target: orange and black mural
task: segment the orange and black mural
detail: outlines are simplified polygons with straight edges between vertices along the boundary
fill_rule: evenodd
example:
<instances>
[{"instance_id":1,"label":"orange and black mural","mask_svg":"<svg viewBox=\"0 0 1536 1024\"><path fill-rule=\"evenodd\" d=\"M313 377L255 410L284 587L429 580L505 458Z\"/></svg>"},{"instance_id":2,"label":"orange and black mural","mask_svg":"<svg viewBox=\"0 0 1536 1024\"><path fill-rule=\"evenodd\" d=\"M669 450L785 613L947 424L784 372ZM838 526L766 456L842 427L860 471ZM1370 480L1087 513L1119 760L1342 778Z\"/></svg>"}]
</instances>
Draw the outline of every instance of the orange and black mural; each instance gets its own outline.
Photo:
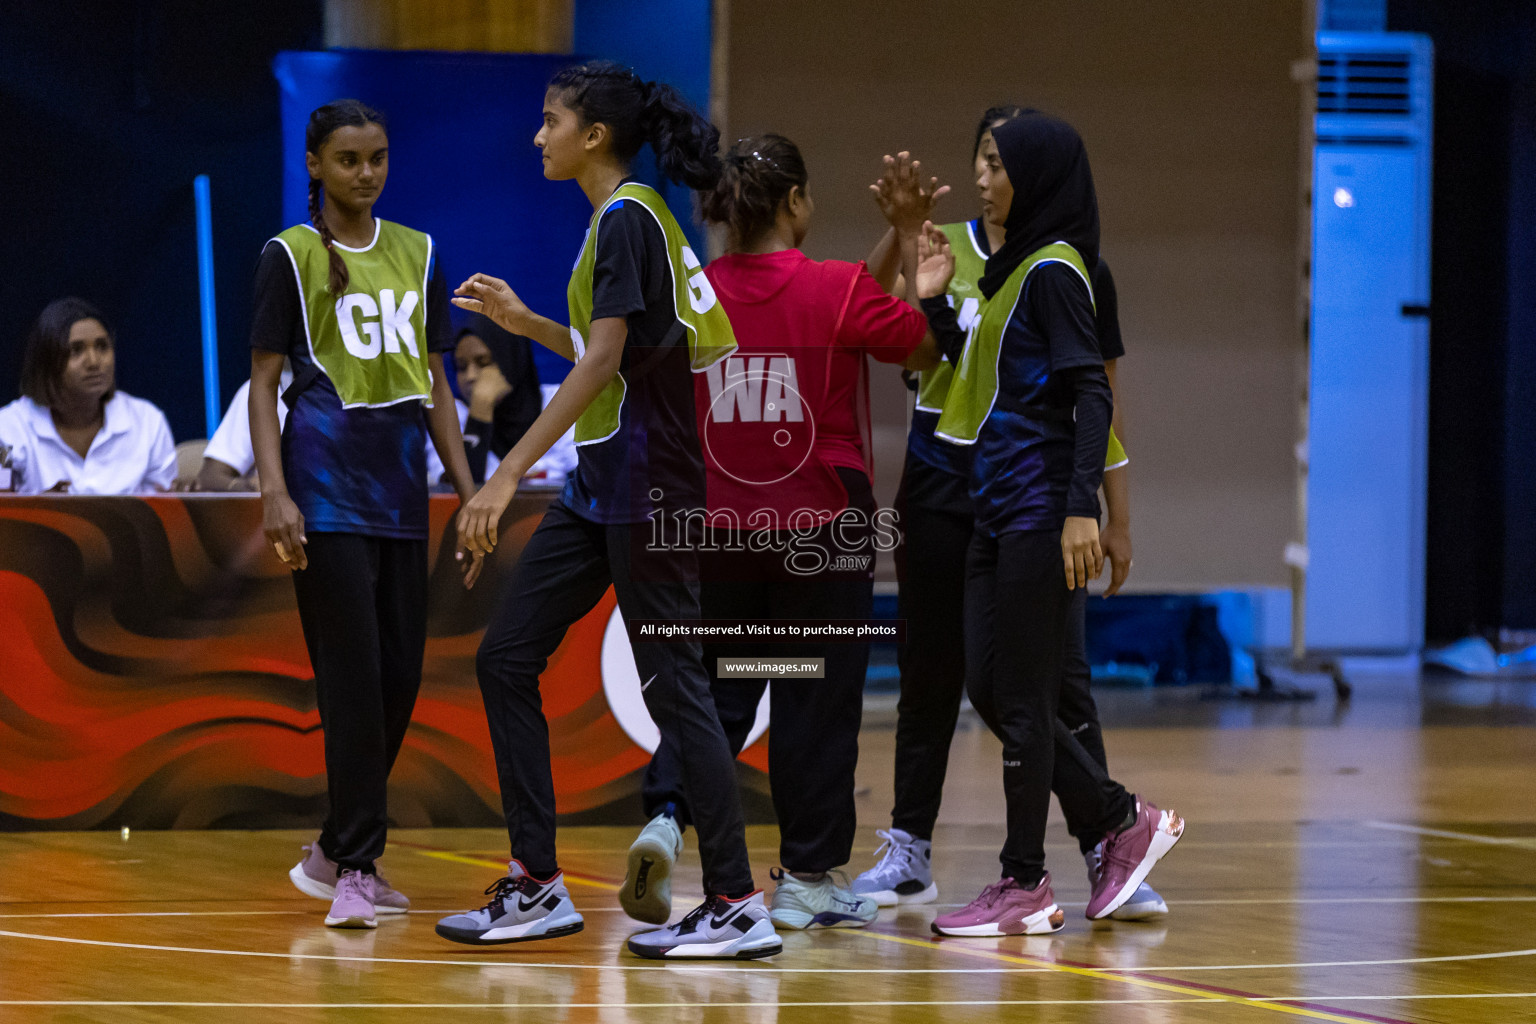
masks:
<instances>
[{"instance_id":1,"label":"orange and black mural","mask_svg":"<svg viewBox=\"0 0 1536 1024\"><path fill-rule=\"evenodd\" d=\"M0 500L0 830L102 828L251 828L315 826L325 812L324 763L313 681L288 574L262 537L257 497L192 494L144 498L47 497ZM502 584L551 496L522 493L503 519L502 542L474 591L464 592L452 554L453 497L433 497L429 625L423 685L411 729L391 779L390 818L400 826L496 825L501 821L490 742L474 671L474 654ZM559 810L585 821L638 821L639 775L650 755L631 740L609 709L602 678L603 639L614 607L612 592L570 631L542 679ZM764 743L743 754L743 761L763 769Z\"/></svg>"}]
</instances>

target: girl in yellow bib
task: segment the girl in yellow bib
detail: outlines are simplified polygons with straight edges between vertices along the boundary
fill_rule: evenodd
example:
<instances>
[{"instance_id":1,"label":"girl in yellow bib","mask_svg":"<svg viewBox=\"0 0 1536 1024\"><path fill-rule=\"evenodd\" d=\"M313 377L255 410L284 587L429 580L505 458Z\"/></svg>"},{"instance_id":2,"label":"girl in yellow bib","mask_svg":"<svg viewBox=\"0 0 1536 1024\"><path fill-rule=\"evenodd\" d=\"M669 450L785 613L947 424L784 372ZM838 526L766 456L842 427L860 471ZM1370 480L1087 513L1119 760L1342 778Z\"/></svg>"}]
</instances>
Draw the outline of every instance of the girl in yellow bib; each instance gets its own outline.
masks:
<instances>
[{"instance_id":1,"label":"girl in yellow bib","mask_svg":"<svg viewBox=\"0 0 1536 1024\"><path fill-rule=\"evenodd\" d=\"M624 66L599 61L563 70L551 81L536 142L547 179L576 181L595 208L568 289L569 320L554 321L531 312L504 281L477 273L458 290L458 305L484 313L512 332L535 339L576 364L548 405L459 518L460 538L474 551L489 551L497 541L496 525L528 467L574 424L580 462L560 499L552 503L524 549L478 653L477 670L494 747L513 860L508 873L489 888L489 905L443 919L436 930L446 939L473 944L516 942L568 934L583 928L558 868L549 740L539 692L539 676L570 626L593 608L612 584L624 619L697 620L700 614L696 544L650 545L652 516L706 507L693 376L736 348L730 325L679 226L658 192L630 178L629 164L648 142L664 175L695 190L710 189L721 178L717 131L665 84L643 81ZM758 958L782 948L750 871L731 752L717 716L697 641L635 643L643 699L665 742L677 749L700 846L706 901L674 925L630 937L630 951L650 958Z\"/></svg>"},{"instance_id":2,"label":"girl in yellow bib","mask_svg":"<svg viewBox=\"0 0 1536 1024\"><path fill-rule=\"evenodd\" d=\"M388 174L388 139L382 115L355 100L339 100L313 111L306 133L306 160L310 175L310 222L290 227L266 245L257 268L249 410L252 443L261 485L265 533L293 575L300 618L314 672L326 762L330 811L319 836L289 876L303 892L333 901L327 925L373 928L376 913L406 913L409 901L376 874L375 863L385 846L387 778L404 739L421 681L426 632L428 500L425 448L429 435L462 501L474 491L441 353L453 346L447 291L431 236L372 215ZM294 365L293 382L282 395L290 413L280 431L277 404L285 357ZM461 561L472 584L478 557Z\"/></svg>"},{"instance_id":3,"label":"girl in yellow bib","mask_svg":"<svg viewBox=\"0 0 1536 1024\"><path fill-rule=\"evenodd\" d=\"M1098 212L1086 152L1075 130L1055 118L1029 111L998 126L983 140L980 184L984 218L1006 228L1004 244L989 256L979 283L983 302L976 327L965 336L944 296L949 275L918 274L925 310L957 368L933 434L945 442L975 449L969 484L976 526L967 558L964 605L966 685L974 707L1002 742L1008 837L1001 856L1003 877L961 910L935 918L934 930L955 936L1053 932L1064 923L1045 870L1043 840L1053 776L1054 738L1071 595L1102 570L1097 497L1109 433L1111 399L1096 331L1092 282L1098 259ZM1088 906L1090 917L1104 917L1125 902L1183 829L1177 816L1117 793L1125 817L1106 839L1105 865ZM933 230L933 244L953 266L943 234ZM1104 792L1102 812L1118 811Z\"/></svg>"}]
</instances>

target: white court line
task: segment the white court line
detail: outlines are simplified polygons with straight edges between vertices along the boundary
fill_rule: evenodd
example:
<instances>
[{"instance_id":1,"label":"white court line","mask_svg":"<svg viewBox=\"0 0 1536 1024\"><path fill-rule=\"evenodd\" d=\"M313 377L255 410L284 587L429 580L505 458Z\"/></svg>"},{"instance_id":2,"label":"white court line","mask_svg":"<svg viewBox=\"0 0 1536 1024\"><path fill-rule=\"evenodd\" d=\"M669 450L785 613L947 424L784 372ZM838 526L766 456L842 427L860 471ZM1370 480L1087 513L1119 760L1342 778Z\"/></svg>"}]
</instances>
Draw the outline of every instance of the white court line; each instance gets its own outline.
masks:
<instances>
[{"instance_id":1,"label":"white court line","mask_svg":"<svg viewBox=\"0 0 1536 1024\"><path fill-rule=\"evenodd\" d=\"M1265 898L1199 899L1175 898L1177 906L1382 904L1461 904L1536 903L1536 896L1468 896L1454 897L1406 896L1402 897L1287 897ZM229 910L207 911L53 912L0 914L0 920L98 918L159 918L291 916L310 917L318 913L318 908L314 910ZM462 912L462 908L414 909L405 913L416 915L448 915ZM581 913L624 913L620 907L581 907ZM931 903L920 906L929 909L957 908L969 905L960 903ZM1087 906L1085 902L1057 900L1058 904L1065 907ZM691 906L698 900L684 899L682 905Z\"/></svg>"},{"instance_id":2,"label":"white court line","mask_svg":"<svg viewBox=\"0 0 1536 1024\"><path fill-rule=\"evenodd\" d=\"M695 1002L538 1003L534 1002L472 1003L266 1003L147 1001L92 1001L0 1000L0 1006L210 1008L275 1009L495 1009L499 1010L589 1008L694 1008L701 1005ZM772 1007L783 1008L965 1006L1124 1005L1191 1003L1222 1003L1230 1000L1210 998L1127 999L989 1000L917 1001L902 1000L833 1002L829 1001L767 1002L761 1000L743 1001L709 1001L708 1007Z\"/></svg>"},{"instance_id":3,"label":"white court line","mask_svg":"<svg viewBox=\"0 0 1536 1024\"><path fill-rule=\"evenodd\" d=\"M1429 837L1449 839L1488 845L1511 846L1530 848L1536 848L1536 837L1499 837L1436 829L1398 823L1374 821L1367 821L1362 823L1365 827L1385 831L1408 833Z\"/></svg>"},{"instance_id":4,"label":"white court line","mask_svg":"<svg viewBox=\"0 0 1536 1024\"><path fill-rule=\"evenodd\" d=\"M413 965L496 967L519 967L582 970L737 972L744 967L697 967L676 962L653 966L614 964L558 964L520 961L420 959L181 947L34 934L0 930L1 937L100 947L263 958ZM1252 964L1110 967L1090 967L1094 971L1119 974L1146 974L1171 972L1311 968L1333 968L1475 961L1536 956L1535 948L1500 952L1373 960ZM849 974L990 974L1055 972L1055 967L995 969L875 968L804 968L762 963L762 969L772 968L774 973ZM961 949L979 949L971 945Z\"/></svg>"},{"instance_id":5,"label":"white court line","mask_svg":"<svg viewBox=\"0 0 1536 1024\"><path fill-rule=\"evenodd\" d=\"M1302 1002L1381 1001L1491 999L1517 999L1536 998L1536 992L1526 993L1480 993L1347 995L1270 997L1012 1000L959 1000L823 1001L767 1002L760 1000L731 1002L711 1001L709 1006L732 1007L821 1008L838 1007L1114 1005L1206 1004L1235 1002L1257 1005ZM690 1008L700 1004L689 1002L536 1003L532 1002L468 1003L272 1003L238 1002L65 1000L0 1000L0 1006L162 1008L295 1009L479 1009Z\"/></svg>"}]
</instances>

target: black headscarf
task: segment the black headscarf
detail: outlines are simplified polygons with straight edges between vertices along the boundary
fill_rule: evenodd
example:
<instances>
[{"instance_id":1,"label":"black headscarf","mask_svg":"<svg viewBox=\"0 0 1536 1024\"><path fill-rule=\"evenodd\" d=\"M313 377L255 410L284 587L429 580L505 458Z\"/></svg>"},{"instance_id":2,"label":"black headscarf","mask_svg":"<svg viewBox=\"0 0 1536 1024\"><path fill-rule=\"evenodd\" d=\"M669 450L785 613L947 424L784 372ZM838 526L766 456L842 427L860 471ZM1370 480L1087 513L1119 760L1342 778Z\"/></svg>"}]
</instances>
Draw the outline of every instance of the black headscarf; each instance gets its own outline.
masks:
<instances>
[{"instance_id":1,"label":"black headscarf","mask_svg":"<svg viewBox=\"0 0 1536 1024\"><path fill-rule=\"evenodd\" d=\"M1098 263L1099 223L1096 195L1085 147L1077 131L1064 121L1036 111L1029 111L991 129L1000 159L1014 190L1005 225L1005 243L989 257L979 286L988 299L1001 289L1015 269L1034 251L1061 240L1076 248L1091 275Z\"/></svg>"},{"instance_id":2,"label":"black headscarf","mask_svg":"<svg viewBox=\"0 0 1536 1024\"><path fill-rule=\"evenodd\" d=\"M497 404L494 415L491 450L499 459L504 457L532 424L542 409L541 394L530 341L505 330L483 315L471 314L465 327L457 334L460 340L468 333L479 337L486 345L499 369L513 390ZM470 396L464 395L463 400L467 403Z\"/></svg>"}]
</instances>

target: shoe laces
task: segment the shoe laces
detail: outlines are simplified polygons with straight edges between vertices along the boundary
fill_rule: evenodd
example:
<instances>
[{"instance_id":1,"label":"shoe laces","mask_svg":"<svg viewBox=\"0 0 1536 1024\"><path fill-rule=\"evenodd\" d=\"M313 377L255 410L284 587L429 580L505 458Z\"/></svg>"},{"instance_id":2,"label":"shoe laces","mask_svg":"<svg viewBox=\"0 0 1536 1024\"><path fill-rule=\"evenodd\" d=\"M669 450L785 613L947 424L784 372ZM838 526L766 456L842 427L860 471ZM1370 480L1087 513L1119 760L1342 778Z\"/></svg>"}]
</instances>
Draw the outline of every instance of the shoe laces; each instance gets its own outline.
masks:
<instances>
[{"instance_id":1,"label":"shoe laces","mask_svg":"<svg viewBox=\"0 0 1536 1024\"><path fill-rule=\"evenodd\" d=\"M514 878L503 875L484 890L484 894L492 898L481 910L491 912L493 918L501 915L506 900L515 894L527 891L533 884L531 879L525 875Z\"/></svg>"},{"instance_id":2,"label":"shoe laces","mask_svg":"<svg viewBox=\"0 0 1536 1024\"><path fill-rule=\"evenodd\" d=\"M980 905L986 908L991 908L1001 900L1004 894L1015 882L1009 878L1004 878L997 883L987 886L972 902L971 906Z\"/></svg>"},{"instance_id":3,"label":"shoe laces","mask_svg":"<svg viewBox=\"0 0 1536 1024\"><path fill-rule=\"evenodd\" d=\"M356 895L373 902L376 890L374 876L359 871L349 870L342 873L338 880L336 888L338 896L347 895Z\"/></svg>"},{"instance_id":4,"label":"shoe laces","mask_svg":"<svg viewBox=\"0 0 1536 1024\"><path fill-rule=\"evenodd\" d=\"M876 852L877 864L874 870L877 875L904 869L913 861L912 845L898 840L891 831L877 830L876 835L884 841Z\"/></svg>"},{"instance_id":5,"label":"shoe laces","mask_svg":"<svg viewBox=\"0 0 1536 1024\"><path fill-rule=\"evenodd\" d=\"M710 895L697 907L682 918L674 928L680 934L694 932L705 917L718 913L725 901L718 895Z\"/></svg>"}]
</instances>

